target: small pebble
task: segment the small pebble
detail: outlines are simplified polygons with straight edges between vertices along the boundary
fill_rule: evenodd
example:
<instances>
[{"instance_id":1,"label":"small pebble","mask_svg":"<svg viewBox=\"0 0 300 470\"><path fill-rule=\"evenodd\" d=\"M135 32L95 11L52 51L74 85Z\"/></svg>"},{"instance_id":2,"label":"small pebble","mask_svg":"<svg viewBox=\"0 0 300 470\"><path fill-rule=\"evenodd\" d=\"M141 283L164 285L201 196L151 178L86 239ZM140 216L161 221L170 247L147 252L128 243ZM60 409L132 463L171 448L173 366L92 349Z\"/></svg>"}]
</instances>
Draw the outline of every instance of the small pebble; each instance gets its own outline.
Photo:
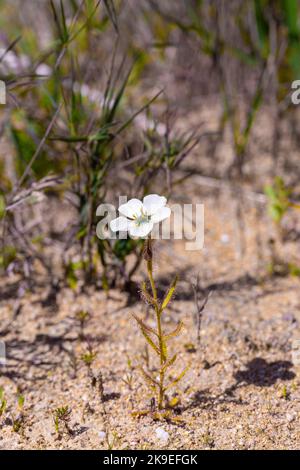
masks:
<instances>
[{"instance_id":1,"label":"small pebble","mask_svg":"<svg viewBox=\"0 0 300 470\"><path fill-rule=\"evenodd\" d=\"M169 433L167 432L162 428L157 428L155 432L158 439L165 443L167 443L169 439Z\"/></svg>"},{"instance_id":2,"label":"small pebble","mask_svg":"<svg viewBox=\"0 0 300 470\"><path fill-rule=\"evenodd\" d=\"M225 244L229 243L229 241L230 239L228 234L225 233L221 235L220 239L221 243Z\"/></svg>"},{"instance_id":3,"label":"small pebble","mask_svg":"<svg viewBox=\"0 0 300 470\"><path fill-rule=\"evenodd\" d=\"M296 416L295 415L294 413L287 413L286 417L288 422L290 423L290 422L294 421Z\"/></svg>"}]
</instances>

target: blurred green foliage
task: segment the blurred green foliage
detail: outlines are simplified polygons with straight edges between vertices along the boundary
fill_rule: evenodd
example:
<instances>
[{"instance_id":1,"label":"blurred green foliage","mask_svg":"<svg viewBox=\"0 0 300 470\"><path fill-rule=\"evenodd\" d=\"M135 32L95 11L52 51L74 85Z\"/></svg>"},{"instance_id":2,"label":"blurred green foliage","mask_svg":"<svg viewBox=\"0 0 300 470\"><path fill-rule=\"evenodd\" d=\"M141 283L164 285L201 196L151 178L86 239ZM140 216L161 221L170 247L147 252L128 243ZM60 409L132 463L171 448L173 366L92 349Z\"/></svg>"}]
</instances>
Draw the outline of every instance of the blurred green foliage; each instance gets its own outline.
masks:
<instances>
[{"instance_id":1,"label":"blurred green foliage","mask_svg":"<svg viewBox=\"0 0 300 470\"><path fill-rule=\"evenodd\" d=\"M290 206L289 197L291 193L291 189L286 187L285 183L281 177L276 177L273 185L267 185L265 188L265 193L268 198L268 210L269 214L272 219L276 224L280 224L280 222Z\"/></svg>"},{"instance_id":2,"label":"blurred green foliage","mask_svg":"<svg viewBox=\"0 0 300 470\"><path fill-rule=\"evenodd\" d=\"M0 23L6 51L0 54L0 78L7 82L11 101L2 132L9 143L10 161L0 155L0 220L3 227L1 263L5 268L16 259L19 247L17 241L11 242L9 226L14 223L14 215L6 209L16 196L15 191L31 187L48 175L60 176L64 180L59 189L46 190L60 200L71 200L77 215L64 238L74 240L70 250L67 242L63 262L67 282L75 290L83 273L85 281L100 277L104 289L115 283L121 272L130 278L139 264L141 244L133 240L101 241L95 235L97 206L103 202L114 201L117 194L142 196L151 190L163 174L164 190L170 194L172 187L172 174L198 142L198 135L193 132L173 132L165 116L158 119L167 124L162 132L157 123L158 116L165 104L164 95L159 91L161 66L173 54L173 62L186 55L190 43L205 65L203 69L219 94L223 108L220 124L221 139L227 124L231 129L234 160L226 176L243 179L245 164L254 126L261 107L269 100L269 80L276 84L273 98L280 107L292 80L300 75L300 44L299 5L297 0L275 0L231 1L228 10L219 1L197 0L171 2L145 1L135 2L133 9L125 1L67 0L48 0L33 14L25 5L22 11L17 8L23 3L17 0L10 2L0 1ZM276 179L273 185L266 188L271 217L279 224L288 206L288 195L281 179ZM28 237L29 246L35 245L33 240L39 239L38 252L42 257L48 240L34 230ZM136 123L141 115L146 125L143 129ZM249 76L250 87L240 78ZM59 113L53 124L51 120L59 108ZM7 61L13 64L10 68L5 65ZM275 64L271 75L270 63ZM10 248L14 244L14 256Z\"/></svg>"},{"instance_id":3,"label":"blurred green foliage","mask_svg":"<svg viewBox=\"0 0 300 470\"><path fill-rule=\"evenodd\" d=\"M48 37L46 46L39 41L38 30L31 30L27 22L13 17L14 9L9 5L3 6L6 16L11 18L13 27L6 31L12 41L3 57L12 52L11 58L17 63L26 53L26 65L14 73L8 72L16 99L23 103L21 107L12 106L6 128L6 134L14 150L13 170L15 180L23 187L29 187L48 175L63 175L64 183L57 195L63 199L65 192L72 195L77 211L77 218L69 229L78 255L65 253L63 262L66 280L71 288L76 289L83 272L85 281L93 280L101 271L102 287L106 289L115 282L119 271L125 274L128 255L132 255L136 258L125 277L128 281L138 266L141 255L141 243L131 240L99 240L96 236L96 210L99 204L112 197L112 187L117 187L120 195L117 167L124 164L131 181L136 174L136 193L142 196L151 189L157 175L161 172L169 172L178 165L183 153L189 154L188 147L195 139L194 134L172 137L160 134L157 130L150 109L153 103L160 100L161 91L152 92L150 99L140 93L142 100L137 100L144 70L152 60L150 52L132 43L127 44L126 51L120 51L118 17L121 2L74 1L48 0L42 19ZM4 194L1 198L0 214L4 222L4 235L14 221L13 212L7 218ZM25 242L34 249L34 240L39 239L38 249L40 258L47 242L45 238L35 233ZM2 265L6 267L14 258L5 240L3 247ZM140 113L145 116L145 122L154 123L142 132L134 123ZM128 164L137 145L140 140L143 157ZM110 40L110 48L101 48L101 41L108 31ZM133 190L130 181L122 189L128 196ZM16 196L14 191L7 194L10 204ZM59 113L55 121L51 121L58 109ZM112 43L111 28L116 36Z\"/></svg>"}]
</instances>

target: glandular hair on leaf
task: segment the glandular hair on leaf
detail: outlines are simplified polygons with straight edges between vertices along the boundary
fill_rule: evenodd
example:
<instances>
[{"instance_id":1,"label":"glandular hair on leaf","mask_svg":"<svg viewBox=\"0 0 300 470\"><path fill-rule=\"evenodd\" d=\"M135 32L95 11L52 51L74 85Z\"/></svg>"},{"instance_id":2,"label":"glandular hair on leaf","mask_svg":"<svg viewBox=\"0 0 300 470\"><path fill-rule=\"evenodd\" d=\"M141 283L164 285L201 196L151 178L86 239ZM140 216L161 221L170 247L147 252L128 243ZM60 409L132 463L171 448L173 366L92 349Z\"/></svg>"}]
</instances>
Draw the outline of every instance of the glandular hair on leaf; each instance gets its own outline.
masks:
<instances>
[{"instance_id":1,"label":"glandular hair on leaf","mask_svg":"<svg viewBox=\"0 0 300 470\"><path fill-rule=\"evenodd\" d=\"M178 278L177 274L169 289L162 304L162 310L164 310L167 306L171 300L173 295L175 291Z\"/></svg>"},{"instance_id":2,"label":"glandular hair on leaf","mask_svg":"<svg viewBox=\"0 0 300 470\"><path fill-rule=\"evenodd\" d=\"M164 336L164 338L166 341L170 339L179 335L182 330L184 325L182 321L179 321L175 329L171 332Z\"/></svg>"}]
</instances>

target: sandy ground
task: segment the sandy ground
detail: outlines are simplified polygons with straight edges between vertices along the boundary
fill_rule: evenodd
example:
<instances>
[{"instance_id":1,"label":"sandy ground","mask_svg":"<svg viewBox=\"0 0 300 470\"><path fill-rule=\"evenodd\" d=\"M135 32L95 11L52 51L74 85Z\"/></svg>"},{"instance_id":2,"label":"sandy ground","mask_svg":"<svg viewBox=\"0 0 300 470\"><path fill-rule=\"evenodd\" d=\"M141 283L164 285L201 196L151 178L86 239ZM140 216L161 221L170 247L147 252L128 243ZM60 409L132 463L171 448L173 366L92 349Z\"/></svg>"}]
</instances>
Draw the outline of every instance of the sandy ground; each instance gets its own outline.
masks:
<instances>
[{"instance_id":1,"label":"sandy ground","mask_svg":"<svg viewBox=\"0 0 300 470\"><path fill-rule=\"evenodd\" d=\"M156 244L155 276L160 288L165 289L176 271L180 277L176 295L164 317L164 329L172 330L180 318L186 325L181 336L175 339L171 348L178 352L178 359L170 379L190 363L190 370L169 397L179 400L173 415L181 419L180 423L154 421L150 416L134 418L131 411L149 408L151 397L137 368L141 363L145 369L155 370L156 358L147 354L143 337L130 313L146 316L151 325L151 314L138 298L116 290L106 294L93 288L78 294L67 288L60 289L56 298L49 296L49 286L40 279L35 280L32 292L23 288L19 280L13 276L2 281L0 311L1 337L7 348L7 364L0 366L0 385L4 389L7 405L0 420L0 449L165 449L297 449L300 445L300 367L293 364L292 343L300 337L300 302L299 279L291 276L280 277L267 275L269 255L266 239L273 233L269 220L258 219L254 204L245 202L244 254L240 258L237 247L239 243L234 204L228 192L200 191L196 176L187 183L191 202L202 200L205 204L205 245L202 251L186 251L184 241L161 241ZM198 273L200 281L200 297L212 291L203 316L200 345L197 341L197 330L194 322L195 306L191 282ZM103 378L103 397L98 382L93 385L88 367L80 358L87 348L86 337L97 354L91 366L93 376ZM69 432L61 423L59 436L55 430L52 410L67 405L71 411L68 424ZM20 413L17 403L18 392L26 398L23 407L24 421L17 433L12 425ZM90 311L82 336L76 314L81 309ZM285 256L296 253L293 242L285 244Z\"/></svg>"}]
</instances>

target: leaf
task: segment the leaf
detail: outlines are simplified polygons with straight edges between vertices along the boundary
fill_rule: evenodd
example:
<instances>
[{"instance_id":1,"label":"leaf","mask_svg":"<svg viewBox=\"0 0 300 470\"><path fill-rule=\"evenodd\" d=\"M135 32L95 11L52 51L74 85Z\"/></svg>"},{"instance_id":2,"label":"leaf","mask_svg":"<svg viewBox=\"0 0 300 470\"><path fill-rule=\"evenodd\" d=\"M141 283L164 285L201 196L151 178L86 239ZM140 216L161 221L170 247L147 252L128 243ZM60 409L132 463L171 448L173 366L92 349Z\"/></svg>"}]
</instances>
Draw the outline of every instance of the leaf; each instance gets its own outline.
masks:
<instances>
[{"instance_id":1,"label":"leaf","mask_svg":"<svg viewBox=\"0 0 300 470\"><path fill-rule=\"evenodd\" d=\"M168 402L168 406L171 408L175 408L179 403L180 405L180 398L178 397L174 397Z\"/></svg>"},{"instance_id":2,"label":"leaf","mask_svg":"<svg viewBox=\"0 0 300 470\"><path fill-rule=\"evenodd\" d=\"M273 187L271 185L267 185L266 187L265 185L264 191L267 197L273 201L276 200L276 194Z\"/></svg>"},{"instance_id":3,"label":"leaf","mask_svg":"<svg viewBox=\"0 0 300 470\"><path fill-rule=\"evenodd\" d=\"M6 399L2 399L0 405L0 417L4 412L6 408L7 402L7 400Z\"/></svg>"},{"instance_id":4,"label":"leaf","mask_svg":"<svg viewBox=\"0 0 300 470\"><path fill-rule=\"evenodd\" d=\"M298 19L298 1L296 0L285 0L280 3L282 3L282 7L285 14L285 19L289 30L289 34L291 38L297 38L299 34Z\"/></svg>"},{"instance_id":5,"label":"leaf","mask_svg":"<svg viewBox=\"0 0 300 470\"><path fill-rule=\"evenodd\" d=\"M14 246L5 246L4 247L1 254L0 255L0 267L6 269L17 257L17 252Z\"/></svg>"},{"instance_id":6,"label":"leaf","mask_svg":"<svg viewBox=\"0 0 300 470\"><path fill-rule=\"evenodd\" d=\"M161 345L162 353L162 358L164 362L167 360L167 347L166 343L162 337Z\"/></svg>"},{"instance_id":7,"label":"leaf","mask_svg":"<svg viewBox=\"0 0 300 470\"><path fill-rule=\"evenodd\" d=\"M160 352L158 347L149 336L143 328L141 328L142 333L147 341L157 354L160 355Z\"/></svg>"},{"instance_id":8,"label":"leaf","mask_svg":"<svg viewBox=\"0 0 300 470\"><path fill-rule=\"evenodd\" d=\"M113 25L116 32L117 33L119 33L118 23L118 19L117 15L113 1L105 0L104 0L104 4L107 11L108 16L110 19Z\"/></svg>"},{"instance_id":9,"label":"leaf","mask_svg":"<svg viewBox=\"0 0 300 470\"><path fill-rule=\"evenodd\" d=\"M276 177L273 186L269 186L265 187L265 193L268 198L268 210L271 217L276 223L280 223L282 218L289 208L291 204L290 205L289 197L291 192L290 188L286 187L284 182L281 177Z\"/></svg>"},{"instance_id":10,"label":"leaf","mask_svg":"<svg viewBox=\"0 0 300 470\"><path fill-rule=\"evenodd\" d=\"M115 245L114 243L113 251L114 255L122 261L124 261L127 256L135 250L136 246L136 242L129 238L127 239L122 239L116 240Z\"/></svg>"},{"instance_id":11,"label":"leaf","mask_svg":"<svg viewBox=\"0 0 300 470\"><path fill-rule=\"evenodd\" d=\"M119 135L122 131L128 127L134 120L134 119L146 109L162 94L163 90L160 90L156 95L147 102L144 106L140 108L130 117L129 117L127 121L118 128L115 134L115 136Z\"/></svg>"},{"instance_id":12,"label":"leaf","mask_svg":"<svg viewBox=\"0 0 300 470\"><path fill-rule=\"evenodd\" d=\"M0 221L4 216L6 208L4 196L1 193L0 196Z\"/></svg>"},{"instance_id":13,"label":"leaf","mask_svg":"<svg viewBox=\"0 0 300 470\"><path fill-rule=\"evenodd\" d=\"M255 6L255 11L256 23L261 50L265 52L268 46L269 34L269 25L265 17L263 5L263 2L260 0L255 0L254 4Z\"/></svg>"},{"instance_id":14,"label":"leaf","mask_svg":"<svg viewBox=\"0 0 300 470\"><path fill-rule=\"evenodd\" d=\"M25 397L23 395L19 395L17 399L19 408L23 408L25 400Z\"/></svg>"},{"instance_id":15,"label":"leaf","mask_svg":"<svg viewBox=\"0 0 300 470\"><path fill-rule=\"evenodd\" d=\"M189 370L190 366L187 366L176 379L171 382L165 389L165 391L176 385L184 376L187 372Z\"/></svg>"},{"instance_id":16,"label":"leaf","mask_svg":"<svg viewBox=\"0 0 300 470\"><path fill-rule=\"evenodd\" d=\"M53 0L50 0L50 5L52 10L54 21L56 25L58 33L59 37L60 35L60 39L63 43L63 31L62 31L60 22L57 11L56 10Z\"/></svg>"},{"instance_id":17,"label":"leaf","mask_svg":"<svg viewBox=\"0 0 300 470\"><path fill-rule=\"evenodd\" d=\"M128 71L121 85L114 98L111 102L111 106L107 107L107 112L105 117L105 121L109 123L111 123L114 119L116 113L119 107L121 100L123 97L125 90L127 86L130 75L132 71L133 66L131 66Z\"/></svg>"},{"instance_id":18,"label":"leaf","mask_svg":"<svg viewBox=\"0 0 300 470\"><path fill-rule=\"evenodd\" d=\"M289 263L288 266L290 274L293 276L299 277L300 275L300 267L299 267L296 265L292 263Z\"/></svg>"},{"instance_id":19,"label":"leaf","mask_svg":"<svg viewBox=\"0 0 300 470\"><path fill-rule=\"evenodd\" d=\"M61 0L60 1L61 16L62 22L63 32L64 36L64 40L67 41L68 39L68 30L67 26L65 13L63 3L63 1Z\"/></svg>"},{"instance_id":20,"label":"leaf","mask_svg":"<svg viewBox=\"0 0 300 470\"><path fill-rule=\"evenodd\" d=\"M151 374L146 373L142 367L140 365L139 369L141 372L143 377L147 384L152 390L156 391L156 388L160 386L159 385L155 380L154 378L149 375Z\"/></svg>"},{"instance_id":21,"label":"leaf","mask_svg":"<svg viewBox=\"0 0 300 470\"><path fill-rule=\"evenodd\" d=\"M148 410L142 410L138 411L132 411L131 414L134 418L135 417L139 418L139 417L148 415L151 412Z\"/></svg>"},{"instance_id":22,"label":"leaf","mask_svg":"<svg viewBox=\"0 0 300 470\"><path fill-rule=\"evenodd\" d=\"M178 278L177 274L176 276L170 287L168 292L162 304L162 305L161 309L163 310L166 308L170 301L174 293L176 286Z\"/></svg>"},{"instance_id":23,"label":"leaf","mask_svg":"<svg viewBox=\"0 0 300 470\"><path fill-rule=\"evenodd\" d=\"M141 329L144 329L150 333L154 334L154 335L158 336L157 332L152 328L145 323L144 322L144 321L137 316L138 315L133 314L132 315L139 325Z\"/></svg>"},{"instance_id":24,"label":"leaf","mask_svg":"<svg viewBox=\"0 0 300 470\"><path fill-rule=\"evenodd\" d=\"M177 355L176 353L175 355L164 364L161 369L162 372L165 372L167 368L171 367L174 363L176 361Z\"/></svg>"},{"instance_id":25,"label":"leaf","mask_svg":"<svg viewBox=\"0 0 300 470\"><path fill-rule=\"evenodd\" d=\"M141 286L142 294L146 302L155 307L156 307L156 302L147 290L146 284L144 281Z\"/></svg>"},{"instance_id":26,"label":"leaf","mask_svg":"<svg viewBox=\"0 0 300 470\"><path fill-rule=\"evenodd\" d=\"M135 315L133 313L133 317L135 318L139 325L142 333L149 344L159 356L160 354L160 352L159 347L158 347L147 333L147 331L156 335L157 337L157 333L152 328L147 325L139 318Z\"/></svg>"},{"instance_id":27,"label":"leaf","mask_svg":"<svg viewBox=\"0 0 300 470\"><path fill-rule=\"evenodd\" d=\"M173 331L166 335L164 335L164 338L166 341L170 339L179 335L184 325L182 321L179 321L176 327Z\"/></svg>"},{"instance_id":28,"label":"leaf","mask_svg":"<svg viewBox=\"0 0 300 470\"><path fill-rule=\"evenodd\" d=\"M76 267L75 263L70 262L67 266L66 269L66 279L68 284L71 289L75 290L77 286L78 280L76 273Z\"/></svg>"},{"instance_id":29,"label":"leaf","mask_svg":"<svg viewBox=\"0 0 300 470\"><path fill-rule=\"evenodd\" d=\"M104 272L102 276L102 287L105 292L108 292L109 290L109 283L106 275L105 272Z\"/></svg>"}]
</instances>

